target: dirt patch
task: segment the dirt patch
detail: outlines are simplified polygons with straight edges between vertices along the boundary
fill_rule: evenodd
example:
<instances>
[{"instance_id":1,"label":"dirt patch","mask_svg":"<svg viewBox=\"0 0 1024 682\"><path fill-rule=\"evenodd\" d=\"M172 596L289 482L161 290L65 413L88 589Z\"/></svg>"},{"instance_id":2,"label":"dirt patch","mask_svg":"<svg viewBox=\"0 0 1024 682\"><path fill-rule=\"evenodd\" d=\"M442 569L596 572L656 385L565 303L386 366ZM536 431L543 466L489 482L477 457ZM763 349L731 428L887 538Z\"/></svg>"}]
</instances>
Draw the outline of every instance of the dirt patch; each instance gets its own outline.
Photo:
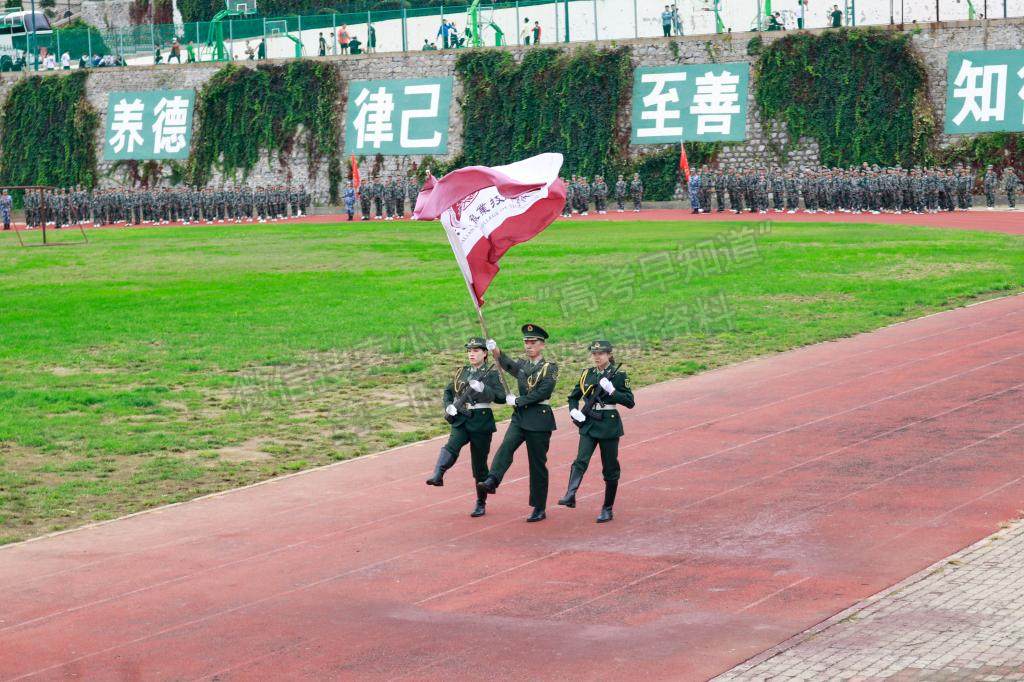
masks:
<instances>
[{"instance_id":1,"label":"dirt patch","mask_svg":"<svg viewBox=\"0 0 1024 682\"><path fill-rule=\"evenodd\" d=\"M221 461L236 462L263 461L272 459L273 455L262 450L262 447L271 443L271 439L262 437L256 437L248 440L238 445L221 448L215 451Z\"/></svg>"}]
</instances>

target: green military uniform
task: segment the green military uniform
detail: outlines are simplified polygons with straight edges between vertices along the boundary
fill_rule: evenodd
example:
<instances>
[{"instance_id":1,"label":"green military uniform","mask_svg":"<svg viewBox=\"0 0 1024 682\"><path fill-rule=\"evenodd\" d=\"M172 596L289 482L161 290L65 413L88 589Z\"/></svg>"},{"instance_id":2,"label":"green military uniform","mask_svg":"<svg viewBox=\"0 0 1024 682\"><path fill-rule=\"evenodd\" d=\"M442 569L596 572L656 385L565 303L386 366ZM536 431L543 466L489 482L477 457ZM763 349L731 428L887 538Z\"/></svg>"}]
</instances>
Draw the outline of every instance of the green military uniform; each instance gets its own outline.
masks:
<instances>
[{"instance_id":1,"label":"green military uniform","mask_svg":"<svg viewBox=\"0 0 1024 682\"><path fill-rule=\"evenodd\" d=\"M451 426L450 438L441 448L433 476L425 482L429 485L442 486L444 473L455 464L463 447L468 443L470 447L473 476L478 483L486 479L488 472L487 456L489 452L493 434L496 430L491 401L505 396L497 370L486 363L477 368L470 364L458 369L444 391L443 398L446 419ZM486 492L478 490L477 506L471 516L481 516L485 513ZM473 337L465 344L465 348L487 350L484 338Z\"/></svg>"},{"instance_id":2,"label":"green military uniform","mask_svg":"<svg viewBox=\"0 0 1024 682\"><path fill-rule=\"evenodd\" d=\"M540 357L535 362L528 359L512 360L503 353L498 356L498 363L504 370L517 379L519 396L514 398L514 410L510 425L494 458L487 478L477 485L479 490L489 493L494 493L511 464L514 452L521 444L526 443L529 462L530 484L530 504L534 509L527 521L544 520L548 489L547 453L549 448L551 433L557 429L550 401L557 380L558 370L557 365ZM547 340L548 333L537 325L529 324L522 326L524 340Z\"/></svg>"},{"instance_id":3,"label":"green military uniform","mask_svg":"<svg viewBox=\"0 0 1024 682\"><path fill-rule=\"evenodd\" d=\"M594 366L584 371L567 398L571 417L580 429L580 437L576 459L572 465L566 495L559 500L559 504L575 508L575 497L595 449L600 447L605 485L605 497L598 523L610 521L620 475L618 456L619 440L624 433L617 405L632 409L635 404L628 376L611 363L603 371ZM613 349L609 341L599 340L592 343L589 348L590 352L611 353ZM581 400L585 401L586 409L581 411Z\"/></svg>"}]
</instances>

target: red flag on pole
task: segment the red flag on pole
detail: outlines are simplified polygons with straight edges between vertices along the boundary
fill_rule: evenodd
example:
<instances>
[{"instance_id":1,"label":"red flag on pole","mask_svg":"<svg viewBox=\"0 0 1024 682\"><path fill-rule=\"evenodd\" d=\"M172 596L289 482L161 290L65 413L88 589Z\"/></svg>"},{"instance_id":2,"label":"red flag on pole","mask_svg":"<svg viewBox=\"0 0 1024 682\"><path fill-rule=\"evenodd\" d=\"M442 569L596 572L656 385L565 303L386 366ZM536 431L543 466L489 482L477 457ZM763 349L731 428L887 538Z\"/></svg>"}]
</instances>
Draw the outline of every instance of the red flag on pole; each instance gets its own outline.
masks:
<instances>
[{"instance_id":1,"label":"red flag on pole","mask_svg":"<svg viewBox=\"0 0 1024 682\"><path fill-rule=\"evenodd\" d=\"M680 170L683 174L685 182L688 183L690 176L690 170L685 148L685 144L681 143L680 148L680 155L679 166Z\"/></svg>"},{"instance_id":2,"label":"red flag on pole","mask_svg":"<svg viewBox=\"0 0 1024 682\"><path fill-rule=\"evenodd\" d=\"M566 197L566 185L558 176L564 158L559 153L545 153L509 165L496 167L470 166L449 173L437 181L429 175L416 201L413 218L421 220L440 220L445 229L460 269L477 307L483 304L483 295L499 269L498 260L514 245L528 240L546 228L561 213Z\"/></svg>"},{"instance_id":3,"label":"red flag on pole","mask_svg":"<svg viewBox=\"0 0 1024 682\"><path fill-rule=\"evenodd\" d=\"M350 158L353 188L357 191L359 190L361 183L361 178L358 165L354 153Z\"/></svg>"}]
</instances>

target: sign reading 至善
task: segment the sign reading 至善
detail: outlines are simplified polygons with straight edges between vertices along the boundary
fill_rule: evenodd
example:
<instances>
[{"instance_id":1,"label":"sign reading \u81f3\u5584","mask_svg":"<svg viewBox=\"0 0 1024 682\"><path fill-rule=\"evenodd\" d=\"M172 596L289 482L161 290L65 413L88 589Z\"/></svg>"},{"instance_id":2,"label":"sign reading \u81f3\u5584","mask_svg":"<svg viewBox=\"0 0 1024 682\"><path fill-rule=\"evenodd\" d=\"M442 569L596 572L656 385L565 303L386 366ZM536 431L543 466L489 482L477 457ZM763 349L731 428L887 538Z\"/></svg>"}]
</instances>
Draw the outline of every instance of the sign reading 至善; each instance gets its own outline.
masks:
<instances>
[{"instance_id":1,"label":"sign reading \u81f3\u5584","mask_svg":"<svg viewBox=\"0 0 1024 682\"><path fill-rule=\"evenodd\" d=\"M152 90L154 91L113 92L109 93L103 156L104 160L134 160L185 159L189 155L195 99L195 90Z\"/></svg>"},{"instance_id":2,"label":"sign reading \u81f3\u5584","mask_svg":"<svg viewBox=\"0 0 1024 682\"><path fill-rule=\"evenodd\" d=\"M632 128L631 140L632 144L675 143L683 141L740 141L745 140L749 76L749 63L725 63L700 65L680 65L664 67L640 67L635 70L632 97Z\"/></svg>"},{"instance_id":3,"label":"sign reading \u81f3\u5584","mask_svg":"<svg viewBox=\"0 0 1024 682\"><path fill-rule=\"evenodd\" d=\"M1024 131L1024 50L997 50L991 51L951 52L948 56L947 88L944 131L948 134L962 134L1007 131Z\"/></svg>"},{"instance_id":4,"label":"sign reading \u81f3\u5584","mask_svg":"<svg viewBox=\"0 0 1024 682\"><path fill-rule=\"evenodd\" d=\"M407 155L412 154L442 154L446 152L453 81L451 77L417 79L356 81L350 82L345 129L345 152L351 154Z\"/></svg>"}]
</instances>

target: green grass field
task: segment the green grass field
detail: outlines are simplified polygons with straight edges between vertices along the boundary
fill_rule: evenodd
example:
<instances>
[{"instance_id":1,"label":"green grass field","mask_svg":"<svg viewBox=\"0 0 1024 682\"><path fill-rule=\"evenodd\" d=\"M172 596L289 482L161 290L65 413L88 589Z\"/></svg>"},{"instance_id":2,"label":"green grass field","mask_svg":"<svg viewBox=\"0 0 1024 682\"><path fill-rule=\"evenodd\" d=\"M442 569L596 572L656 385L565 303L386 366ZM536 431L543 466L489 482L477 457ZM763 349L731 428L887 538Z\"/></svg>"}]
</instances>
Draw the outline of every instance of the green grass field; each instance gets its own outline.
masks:
<instances>
[{"instance_id":1,"label":"green grass field","mask_svg":"<svg viewBox=\"0 0 1024 682\"><path fill-rule=\"evenodd\" d=\"M359 223L334 225L244 226L91 231L89 246L21 250L12 235L0 237L0 542L7 542L247 483L440 434L440 390L460 357L465 336L477 330L474 313L442 232L437 224ZM585 343L598 336L611 339L637 386L809 343L849 335L991 295L1017 291L1024 281L1024 240L1004 235L881 226L558 222L534 240L511 250L487 296L491 333L508 347L519 347L518 325L529 320L544 325L554 336L547 355L562 364L558 403L587 360Z\"/></svg>"}]
</instances>

